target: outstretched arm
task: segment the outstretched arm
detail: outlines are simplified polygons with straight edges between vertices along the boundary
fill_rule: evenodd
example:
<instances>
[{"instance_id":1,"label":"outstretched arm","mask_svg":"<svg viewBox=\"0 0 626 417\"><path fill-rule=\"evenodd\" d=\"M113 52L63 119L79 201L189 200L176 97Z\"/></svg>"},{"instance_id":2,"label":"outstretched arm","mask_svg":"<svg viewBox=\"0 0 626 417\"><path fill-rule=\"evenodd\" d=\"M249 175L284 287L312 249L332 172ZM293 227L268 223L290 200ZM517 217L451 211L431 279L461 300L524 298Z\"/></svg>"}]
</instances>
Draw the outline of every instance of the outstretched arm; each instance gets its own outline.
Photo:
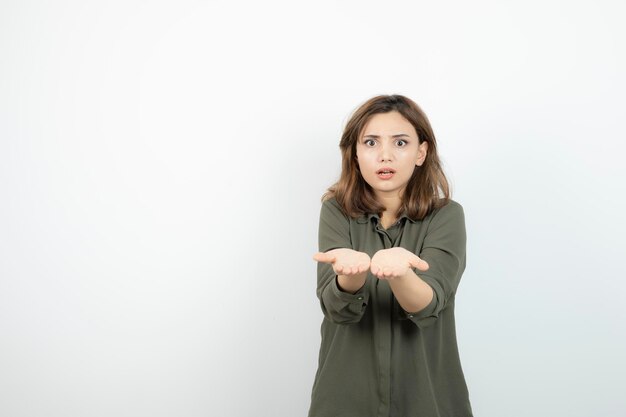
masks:
<instances>
[{"instance_id":1,"label":"outstretched arm","mask_svg":"<svg viewBox=\"0 0 626 417\"><path fill-rule=\"evenodd\" d=\"M352 250L349 227L350 222L334 199L325 201L322 205L320 213L319 234L319 251L313 258L318 261L317 268L317 293L323 313L328 320L340 324L352 324L360 321L364 313L369 300L369 292L364 284L367 278L367 271L369 267L369 255Z\"/></svg>"},{"instance_id":2,"label":"outstretched arm","mask_svg":"<svg viewBox=\"0 0 626 417\"><path fill-rule=\"evenodd\" d=\"M371 266L372 273L380 279L388 280L391 289L400 306L407 312L418 312L430 304L434 295L432 287L418 276L411 268L413 267L422 270L428 270L429 264L416 255L402 247L393 247L395 248L384 249L379 251L372 257Z\"/></svg>"},{"instance_id":3,"label":"outstretched arm","mask_svg":"<svg viewBox=\"0 0 626 417\"><path fill-rule=\"evenodd\" d=\"M419 256L424 261L428 262L429 268L421 271L416 270L417 266L412 264L413 274L403 269L392 274L395 265L405 266L408 259L415 254L398 251L396 260L389 260L381 255L394 254L389 249L377 252L372 258L372 272L381 279L388 279L398 303L405 311L408 318L420 327L432 325L446 307L455 294L466 265L466 240L465 219L463 207L456 201L451 202L437 211L429 225ZM424 283L430 287L430 293L424 285ZM423 306L429 298L431 303ZM381 273L379 264L384 267Z\"/></svg>"}]
</instances>

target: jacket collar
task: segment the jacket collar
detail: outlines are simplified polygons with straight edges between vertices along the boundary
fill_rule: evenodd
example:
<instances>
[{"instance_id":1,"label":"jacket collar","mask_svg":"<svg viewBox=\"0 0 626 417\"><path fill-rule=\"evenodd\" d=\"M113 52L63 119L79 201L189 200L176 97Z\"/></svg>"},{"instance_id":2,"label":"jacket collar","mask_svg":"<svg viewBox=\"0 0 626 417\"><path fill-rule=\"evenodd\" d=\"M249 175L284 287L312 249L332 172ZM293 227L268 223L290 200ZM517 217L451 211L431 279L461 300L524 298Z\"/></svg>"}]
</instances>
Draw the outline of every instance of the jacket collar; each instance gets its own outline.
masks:
<instances>
[{"instance_id":1,"label":"jacket collar","mask_svg":"<svg viewBox=\"0 0 626 417\"><path fill-rule=\"evenodd\" d=\"M373 218L376 218L377 223L379 223L381 219L380 220L380 216L376 213L370 213L362 215L358 219L357 217L357 222L362 224L371 222ZM405 218L412 223L415 223L415 221L408 217L406 213L403 213L396 221L400 220L404 218Z\"/></svg>"}]
</instances>

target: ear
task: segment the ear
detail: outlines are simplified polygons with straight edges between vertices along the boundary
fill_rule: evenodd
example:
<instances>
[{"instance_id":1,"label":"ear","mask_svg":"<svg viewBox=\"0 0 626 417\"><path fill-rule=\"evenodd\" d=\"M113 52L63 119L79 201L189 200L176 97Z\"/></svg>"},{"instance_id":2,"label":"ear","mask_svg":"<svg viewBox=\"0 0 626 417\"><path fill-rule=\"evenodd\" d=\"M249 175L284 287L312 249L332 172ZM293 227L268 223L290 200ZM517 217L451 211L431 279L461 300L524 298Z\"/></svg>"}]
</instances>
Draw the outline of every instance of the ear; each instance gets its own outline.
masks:
<instances>
[{"instance_id":1,"label":"ear","mask_svg":"<svg viewBox=\"0 0 626 417\"><path fill-rule=\"evenodd\" d=\"M425 141L419 145L418 154L418 158L416 162L416 166L420 166L423 164L426 157L427 156L428 142Z\"/></svg>"}]
</instances>

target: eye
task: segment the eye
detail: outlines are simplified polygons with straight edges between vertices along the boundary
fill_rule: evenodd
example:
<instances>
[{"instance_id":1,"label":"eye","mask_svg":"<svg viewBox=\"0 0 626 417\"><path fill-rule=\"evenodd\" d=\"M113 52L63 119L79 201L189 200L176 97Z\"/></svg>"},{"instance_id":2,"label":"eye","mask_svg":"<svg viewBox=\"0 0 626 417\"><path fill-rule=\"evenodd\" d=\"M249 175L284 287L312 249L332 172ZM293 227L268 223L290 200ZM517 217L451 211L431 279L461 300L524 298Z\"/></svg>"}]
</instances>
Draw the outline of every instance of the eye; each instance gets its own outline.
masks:
<instances>
[{"instance_id":1,"label":"eye","mask_svg":"<svg viewBox=\"0 0 626 417\"><path fill-rule=\"evenodd\" d=\"M405 144L409 143L403 139L400 139L396 142L398 143L403 142L404 144L400 146L403 147L407 145Z\"/></svg>"},{"instance_id":2,"label":"eye","mask_svg":"<svg viewBox=\"0 0 626 417\"><path fill-rule=\"evenodd\" d=\"M367 147L368 145L369 147L368 142L376 142L372 139L366 139L364 142L364 143Z\"/></svg>"}]
</instances>

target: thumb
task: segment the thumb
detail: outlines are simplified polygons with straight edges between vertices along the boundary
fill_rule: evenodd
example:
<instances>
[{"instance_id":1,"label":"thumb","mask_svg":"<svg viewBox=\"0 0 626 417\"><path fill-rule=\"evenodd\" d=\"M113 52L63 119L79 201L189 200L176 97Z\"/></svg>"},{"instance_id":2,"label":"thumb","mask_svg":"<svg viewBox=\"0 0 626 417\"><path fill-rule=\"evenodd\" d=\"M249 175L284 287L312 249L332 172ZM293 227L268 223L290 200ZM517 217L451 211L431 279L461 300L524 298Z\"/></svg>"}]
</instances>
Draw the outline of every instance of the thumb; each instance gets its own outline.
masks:
<instances>
[{"instance_id":1,"label":"thumb","mask_svg":"<svg viewBox=\"0 0 626 417\"><path fill-rule=\"evenodd\" d=\"M335 257L329 254L321 252L316 252L318 253L314 254L313 259L319 262L327 263L331 263L335 261Z\"/></svg>"},{"instance_id":2,"label":"thumb","mask_svg":"<svg viewBox=\"0 0 626 417\"><path fill-rule=\"evenodd\" d=\"M409 261L409 264L413 267L425 271L429 269L429 266L427 262L415 255L416 256L412 257Z\"/></svg>"}]
</instances>

